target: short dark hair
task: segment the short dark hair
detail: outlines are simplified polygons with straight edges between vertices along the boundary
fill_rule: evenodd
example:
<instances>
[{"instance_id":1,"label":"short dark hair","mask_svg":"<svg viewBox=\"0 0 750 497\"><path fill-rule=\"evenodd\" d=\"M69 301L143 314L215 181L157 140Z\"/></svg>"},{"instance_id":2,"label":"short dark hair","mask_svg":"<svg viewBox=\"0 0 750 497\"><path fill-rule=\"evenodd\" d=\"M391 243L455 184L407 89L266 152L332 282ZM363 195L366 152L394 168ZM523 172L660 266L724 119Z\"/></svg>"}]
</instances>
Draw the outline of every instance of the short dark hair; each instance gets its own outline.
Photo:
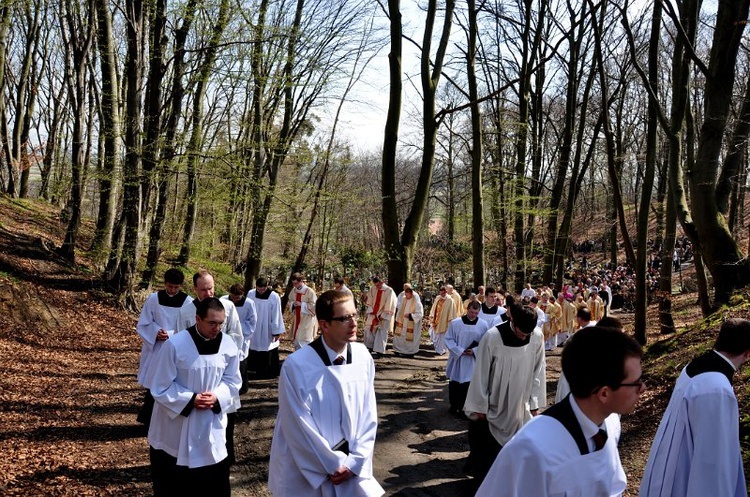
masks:
<instances>
[{"instance_id":1,"label":"short dark hair","mask_svg":"<svg viewBox=\"0 0 750 497\"><path fill-rule=\"evenodd\" d=\"M514 326L518 327L523 334L531 334L536 326L538 316L536 311L529 306L520 304L513 302L511 313L511 318Z\"/></svg>"},{"instance_id":2,"label":"short dark hair","mask_svg":"<svg viewBox=\"0 0 750 497\"><path fill-rule=\"evenodd\" d=\"M371 279L371 280L373 283L377 283L381 281L381 279L377 276L373 276Z\"/></svg>"},{"instance_id":3,"label":"short dark hair","mask_svg":"<svg viewBox=\"0 0 750 497\"><path fill-rule=\"evenodd\" d=\"M714 348L718 351L733 355L738 355L750 350L750 321L739 318L731 318L724 322L721 327Z\"/></svg>"},{"instance_id":4,"label":"short dark hair","mask_svg":"<svg viewBox=\"0 0 750 497\"><path fill-rule=\"evenodd\" d=\"M563 372L570 386L571 392L575 397L584 398L588 397L604 386L608 386L613 389L617 389L625 377L625 362L627 358L632 357L642 358L643 354L641 346L631 337L616 329L596 326L582 329L575 333L563 350L562 355L562 366Z\"/></svg>"},{"instance_id":5,"label":"short dark hair","mask_svg":"<svg viewBox=\"0 0 750 497\"><path fill-rule=\"evenodd\" d=\"M344 279L342 278L343 277L337 276L333 278L334 283L343 285L344 283Z\"/></svg>"},{"instance_id":6,"label":"short dark hair","mask_svg":"<svg viewBox=\"0 0 750 497\"><path fill-rule=\"evenodd\" d=\"M244 286L240 283L234 283L229 289L229 293L232 295L238 296L240 295L244 296L245 295L245 291Z\"/></svg>"},{"instance_id":7,"label":"short dark hair","mask_svg":"<svg viewBox=\"0 0 750 497\"><path fill-rule=\"evenodd\" d=\"M576 317L588 322L591 321L592 318L590 309L587 307L580 307L576 313Z\"/></svg>"},{"instance_id":8,"label":"short dark hair","mask_svg":"<svg viewBox=\"0 0 750 497\"><path fill-rule=\"evenodd\" d=\"M495 293L496 291L494 287L490 286L489 286L485 288L485 295L487 295L491 293Z\"/></svg>"},{"instance_id":9,"label":"short dark hair","mask_svg":"<svg viewBox=\"0 0 750 497\"><path fill-rule=\"evenodd\" d=\"M257 278L255 284L256 288L259 287L264 287L264 288L268 286L268 283L266 278L260 277L261 278Z\"/></svg>"},{"instance_id":10,"label":"short dark hair","mask_svg":"<svg viewBox=\"0 0 750 497\"><path fill-rule=\"evenodd\" d=\"M316 301L315 305L316 319L324 321L330 321L333 317L333 309L335 304L347 301L353 299L348 293L337 290L328 290L319 296Z\"/></svg>"},{"instance_id":11,"label":"short dark hair","mask_svg":"<svg viewBox=\"0 0 750 497\"><path fill-rule=\"evenodd\" d=\"M177 284L182 285L185 277L183 272L176 268L170 268L165 272L164 277L164 282L171 284Z\"/></svg>"},{"instance_id":12,"label":"short dark hair","mask_svg":"<svg viewBox=\"0 0 750 497\"><path fill-rule=\"evenodd\" d=\"M194 287L198 285L197 284L198 280L207 276L212 276L210 272L204 269L197 272L193 275L193 283Z\"/></svg>"},{"instance_id":13,"label":"short dark hair","mask_svg":"<svg viewBox=\"0 0 750 497\"><path fill-rule=\"evenodd\" d=\"M474 300L474 301L469 302L467 306L467 309L479 309L481 308L481 304L478 300Z\"/></svg>"},{"instance_id":14,"label":"short dark hair","mask_svg":"<svg viewBox=\"0 0 750 497\"><path fill-rule=\"evenodd\" d=\"M610 316L606 316L597 322L597 326L617 329L621 331L623 330L623 324L621 320L615 317Z\"/></svg>"},{"instance_id":15,"label":"short dark hair","mask_svg":"<svg viewBox=\"0 0 750 497\"><path fill-rule=\"evenodd\" d=\"M291 277L291 281L304 281L304 278L302 274L298 272L294 272Z\"/></svg>"},{"instance_id":16,"label":"short dark hair","mask_svg":"<svg viewBox=\"0 0 750 497\"><path fill-rule=\"evenodd\" d=\"M202 319L206 318L209 310L220 311L226 313L225 309L223 305L219 299L215 297L206 298L199 302L196 308L196 314Z\"/></svg>"}]
</instances>

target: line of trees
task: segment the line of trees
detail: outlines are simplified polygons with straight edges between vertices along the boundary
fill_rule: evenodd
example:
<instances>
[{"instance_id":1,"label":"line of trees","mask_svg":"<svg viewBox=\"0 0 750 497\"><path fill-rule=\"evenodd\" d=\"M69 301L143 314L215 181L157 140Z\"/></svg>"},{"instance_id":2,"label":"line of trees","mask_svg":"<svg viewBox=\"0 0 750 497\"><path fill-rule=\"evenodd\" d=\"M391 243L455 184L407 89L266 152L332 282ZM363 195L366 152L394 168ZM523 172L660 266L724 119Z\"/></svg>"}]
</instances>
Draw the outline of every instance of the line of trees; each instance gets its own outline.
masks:
<instances>
[{"instance_id":1,"label":"line of trees","mask_svg":"<svg viewBox=\"0 0 750 497\"><path fill-rule=\"evenodd\" d=\"M356 274L385 271L395 288L419 274L467 271L474 286L502 281L516 291L536 272L560 287L573 238L588 235L587 227L599 212L607 220L606 253L612 265L627 263L636 269L636 334L645 341L646 269L649 241L671 254L678 221L693 244L702 306L706 312L750 280L750 269L742 246L750 111L750 59L743 45L750 1L717 2L708 13L699 0L630 6L628 0L428 0L424 2L387 0L0 0L0 183L7 196L37 196L60 207L67 231L59 253L75 261L83 216L96 220L91 248L101 265L104 281L128 303L133 288L150 286L160 261L186 266L197 257L232 263L250 288L258 275L282 276L293 271ZM382 151L364 151L341 134L348 113L373 112L366 99L376 91L389 95ZM671 264L661 265L663 329L670 329ZM387 71L368 71L376 57L387 57Z\"/></svg>"}]
</instances>

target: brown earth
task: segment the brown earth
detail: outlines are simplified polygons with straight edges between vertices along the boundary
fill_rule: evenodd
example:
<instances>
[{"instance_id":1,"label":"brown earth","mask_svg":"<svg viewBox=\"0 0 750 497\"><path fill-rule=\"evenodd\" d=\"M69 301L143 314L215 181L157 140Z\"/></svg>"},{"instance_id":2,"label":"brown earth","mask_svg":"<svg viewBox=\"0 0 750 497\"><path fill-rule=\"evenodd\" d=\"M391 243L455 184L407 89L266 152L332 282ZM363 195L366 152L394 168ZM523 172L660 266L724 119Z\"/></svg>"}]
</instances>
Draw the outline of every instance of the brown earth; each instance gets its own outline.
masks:
<instances>
[{"instance_id":1,"label":"brown earth","mask_svg":"<svg viewBox=\"0 0 750 497\"><path fill-rule=\"evenodd\" d=\"M60 245L62 228L51 211L35 204L0 199L0 343L0 477L0 495L123 495L134 496L151 494L145 430L134 421L142 393L135 380L140 346L135 330L136 315L124 311L96 287L97 275L88 271L86 265L74 266L57 257L53 247ZM375 457L375 475L390 496L470 496L470 482L462 473L463 458L467 455L466 422L448 414L445 360L426 348L411 360L388 355L376 361L376 388L380 421ZM235 435L238 462L231 473L234 496L269 496L265 485L277 397L276 380L253 380L250 390L243 397ZM631 495L635 495L653 434L662 413L671 379L659 380L646 395L634 414L623 417L622 458L630 481ZM699 318L693 294L675 300L675 315L682 320L677 329ZM559 370L559 350L548 354L548 395L553 397ZM681 364L679 358L670 368L676 372ZM654 308L649 323L658 323ZM290 344L283 342L282 351L288 353Z\"/></svg>"}]
</instances>

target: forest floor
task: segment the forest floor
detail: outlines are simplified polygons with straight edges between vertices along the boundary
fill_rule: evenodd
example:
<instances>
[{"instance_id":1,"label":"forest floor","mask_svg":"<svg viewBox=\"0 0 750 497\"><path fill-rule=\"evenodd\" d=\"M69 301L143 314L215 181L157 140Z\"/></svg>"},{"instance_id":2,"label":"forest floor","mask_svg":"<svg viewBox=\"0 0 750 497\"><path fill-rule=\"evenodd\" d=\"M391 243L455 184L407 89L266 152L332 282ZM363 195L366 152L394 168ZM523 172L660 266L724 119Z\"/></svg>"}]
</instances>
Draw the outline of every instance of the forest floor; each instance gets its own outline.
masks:
<instances>
[{"instance_id":1,"label":"forest floor","mask_svg":"<svg viewBox=\"0 0 750 497\"><path fill-rule=\"evenodd\" d=\"M0 494L18 496L151 495L147 442L144 428L134 420L143 393L136 380L140 344L135 329L137 316L120 308L96 286L97 276L85 264L72 265L55 255L64 230L53 213L31 203L16 202L0 197L0 342L0 480ZM444 357L437 357L426 345L415 358L405 359L388 354L376 361L376 391L380 421L374 459L374 474L389 496L470 496L471 481L462 474L463 460L468 453L467 422L448 414ZM652 438L667 400L674 375L695 352L694 345L677 347L676 343L703 343L679 332L668 337L661 349L672 353L668 362L649 353L643 367L650 386L633 414L624 416L620 452L630 482L628 495L636 495ZM231 472L234 496L266 496L269 451L277 406L277 380L253 380L249 391L243 395L235 436L238 461ZM674 314L678 331L701 319L694 293L675 297ZM548 353L548 395L552 400L560 370L559 350ZM649 309L649 343L659 340L657 309ZM632 329L632 315L614 314L626 323L626 329ZM290 351L289 342L282 342L282 358ZM668 371L651 374L666 364Z\"/></svg>"}]
</instances>

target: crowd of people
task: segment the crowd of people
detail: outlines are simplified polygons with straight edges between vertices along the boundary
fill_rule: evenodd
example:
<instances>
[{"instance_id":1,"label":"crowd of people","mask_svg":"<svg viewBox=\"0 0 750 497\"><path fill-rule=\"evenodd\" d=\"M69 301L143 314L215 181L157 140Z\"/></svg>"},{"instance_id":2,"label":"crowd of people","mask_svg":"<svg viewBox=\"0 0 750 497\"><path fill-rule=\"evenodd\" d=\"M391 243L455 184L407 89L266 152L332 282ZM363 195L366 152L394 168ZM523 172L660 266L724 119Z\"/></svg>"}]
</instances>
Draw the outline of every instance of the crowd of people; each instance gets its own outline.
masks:
<instances>
[{"instance_id":1,"label":"crowd of people","mask_svg":"<svg viewBox=\"0 0 750 497\"><path fill-rule=\"evenodd\" d=\"M621 322L612 315L613 288L627 273L619 268L572 279L562 289L527 284L518 296L497 287L480 287L464 299L451 284L441 284L428 310L417 291L408 282L399 293L376 275L361 296L365 316L359 314L355 297L342 278L333 278L333 288L318 295L299 273L292 274L285 327L279 294L261 277L249 293L238 283L225 296L216 299L213 275L203 270L193 276L193 298L182 291L183 274L172 268L165 273L164 289L150 295L143 307L137 328L143 343L138 381L146 390L138 420L147 426L154 495L231 495L229 470L234 461L234 424L241 394L247 389L250 371L263 378L279 377L279 404L270 453L268 488L274 496L377 496L385 494L372 470L378 423L374 363L390 351L396 357L410 357L422 352L446 358L449 412L467 421L467 457L462 466L479 496L614 496L623 493L628 483L619 458L620 415L631 413L646 387L641 370L642 347L623 331ZM747 496L738 438L739 411L731 384L734 371L750 357L750 321L734 319L723 322L714 349L691 362L680 376L652 447L641 489L643 496ZM562 346L562 372L554 405L547 406L546 352ZM279 367L279 340L285 333L294 350Z\"/></svg>"}]
</instances>

